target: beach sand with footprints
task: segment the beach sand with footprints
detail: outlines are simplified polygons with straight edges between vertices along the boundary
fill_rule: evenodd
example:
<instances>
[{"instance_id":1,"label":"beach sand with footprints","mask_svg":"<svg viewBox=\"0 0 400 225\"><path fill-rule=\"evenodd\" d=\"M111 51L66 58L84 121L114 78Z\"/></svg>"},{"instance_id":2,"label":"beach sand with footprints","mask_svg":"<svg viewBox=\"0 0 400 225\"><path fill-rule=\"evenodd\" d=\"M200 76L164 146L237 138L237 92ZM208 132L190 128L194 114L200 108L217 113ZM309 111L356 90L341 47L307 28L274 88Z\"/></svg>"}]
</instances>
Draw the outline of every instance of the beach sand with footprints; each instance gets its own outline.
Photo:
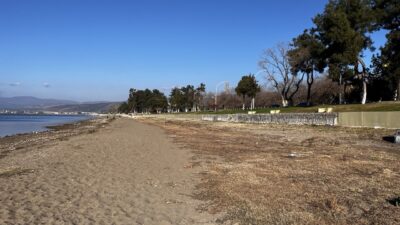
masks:
<instances>
[{"instance_id":1,"label":"beach sand with footprints","mask_svg":"<svg viewBox=\"0 0 400 225\"><path fill-rule=\"evenodd\" d=\"M126 119L118 119L114 121L93 122L84 126L58 131L65 134L47 132L35 138L35 134L4 138L0 140L2 156L0 160L0 224L191 224L213 224L213 217L205 213L200 213L197 209L200 202L191 197L193 190L198 178L196 169L189 166L191 152L180 149L171 142L160 128ZM76 133L68 135L72 131Z\"/></svg>"}]
</instances>

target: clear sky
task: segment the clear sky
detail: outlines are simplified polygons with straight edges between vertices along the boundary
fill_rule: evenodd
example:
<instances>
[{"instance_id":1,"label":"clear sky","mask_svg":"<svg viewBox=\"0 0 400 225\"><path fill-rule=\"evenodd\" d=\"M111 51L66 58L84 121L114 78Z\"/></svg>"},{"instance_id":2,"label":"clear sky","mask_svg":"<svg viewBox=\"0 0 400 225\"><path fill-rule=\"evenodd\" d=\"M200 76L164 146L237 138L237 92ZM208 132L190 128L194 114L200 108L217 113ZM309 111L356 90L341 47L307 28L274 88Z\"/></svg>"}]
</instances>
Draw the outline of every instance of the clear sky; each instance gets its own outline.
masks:
<instances>
[{"instance_id":1,"label":"clear sky","mask_svg":"<svg viewBox=\"0 0 400 225\"><path fill-rule=\"evenodd\" d=\"M323 10L326 0L181 0L125 0L92 1L86 0L25 0L0 0L0 96L17 96L26 95L49 98L69 99L81 101L120 101L126 99L129 88L157 88L164 92L169 87L190 84L198 85L201 81L205 83L209 91L215 90L215 85L222 81L228 81L232 87L236 85L241 76L250 73L256 73L259 69L257 64L264 49L271 47L280 42L287 42L307 28L312 26L311 18ZM377 45L383 42L382 35L375 35ZM261 83L266 82L259 76Z\"/></svg>"}]
</instances>

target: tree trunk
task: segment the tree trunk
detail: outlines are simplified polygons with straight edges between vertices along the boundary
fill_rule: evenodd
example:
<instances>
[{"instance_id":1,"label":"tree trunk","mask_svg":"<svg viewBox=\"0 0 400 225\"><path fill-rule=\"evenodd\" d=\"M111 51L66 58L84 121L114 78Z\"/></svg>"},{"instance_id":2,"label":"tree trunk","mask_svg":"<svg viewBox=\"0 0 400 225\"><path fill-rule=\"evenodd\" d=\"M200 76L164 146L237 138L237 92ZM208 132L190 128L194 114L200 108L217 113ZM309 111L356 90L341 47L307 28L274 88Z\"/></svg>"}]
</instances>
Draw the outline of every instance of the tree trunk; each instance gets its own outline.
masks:
<instances>
[{"instance_id":1,"label":"tree trunk","mask_svg":"<svg viewBox=\"0 0 400 225\"><path fill-rule=\"evenodd\" d=\"M245 110L245 96L243 96L243 103L242 110Z\"/></svg>"},{"instance_id":2,"label":"tree trunk","mask_svg":"<svg viewBox=\"0 0 400 225\"><path fill-rule=\"evenodd\" d=\"M312 85L308 84L307 97L307 106L310 106L311 104L311 86Z\"/></svg>"},{"instance_id":3,"label":"tree trunk","mask_svg":"<svg viewBox=\"0 0 400 225\"><path fill-rule=\"evenodd\" d=\"M293 106L293 99L289 98L287 101L287 106Z\"/></svg>"},{"instance_id":4,"label":"tree trunk","mask_svg":"<svg viewBox=\"0 0 400 225\"><path fill-rule=\"evenodd\" d=\"M360 77L363 83L363 88L362 99L361 104L365 104L367 99L367 71L366 66L363 60L359 57L358 58L358 62L355 64L356 68L355 67L356 73L357 73L361 74L361 77ZM362 68L362 72L360 73L358 71L358 63L360 63Z\"/></svg>"},{"instance_id":5,"label":"tree trunk","mask_svg":"<svg viewBox=\"0 0 400 225\"><path fill-rule=\"evenodd\" d=\"M397 81L397 93L396 100L399 101L400 101L400 77Z\"/></svg>"},{"instance_id":6,"label":"tree trunk","mask_svg":"<svg viewBox=\"0 0 400 225\"><path fill-rule=\"evenodd\" d=\"M308 84L307 89L307 106L310 106L311 104L311 88L314 81L313 72L312 70L311 74L307 74L307 86Z\"/></svg>"},{"instance_id":7,"label":"tree trunk","mask_svg":"<svg viewBox=\"0 0 400 225\"><path fill-rule=\"evenodd\" d=\"M342 94L342 103L340 104L346 104L346 96L347 98L346 93L346 91L348 86L347 85L349 84L344 83L346 84L342 84L341 90Z\"/></svg>"},{"instance_id":8,"label":"tree trunk","mask_svg":"<svg viewBox=\"0 0 400 225\"><path fill-rule=\"evenodd\" d=\"M339 90L339 104L342 104L343 102L343 95L342 97L343 93L343 91L344 87L343 89L342 78L342 74L340 74L339 81L339 87L340 85Z\"/></svg>"},{"instance_id":9,"label":"tree trunk","mask_svg":"<svg viewBox=\"0 0 400 225\"><path fill-rule=\"evenodd\" d=\"M254 110L255 106L255 98L253 97L251 101L251 110Z\"/></svg>"},{"instance_id":10,"label":"tree trunk","mask_svg":"<svg viewBox=\"0 0 400 225\"><path fill-rule=\"evenodd\" d=\"M361 104L365 104L367 99L367 84L365 79L363 79L363 91Z\"/></svg>"},{"instance_id":11,"label":"tree trunk","mask_svg":"<svg viewBox=\"0 0 400 225\"><path fill-rule=\"evenodd\" d=\"M283 107L287 107L288 105L288 100L282 97L282 105Z\"/></svg>"}]
</instances>

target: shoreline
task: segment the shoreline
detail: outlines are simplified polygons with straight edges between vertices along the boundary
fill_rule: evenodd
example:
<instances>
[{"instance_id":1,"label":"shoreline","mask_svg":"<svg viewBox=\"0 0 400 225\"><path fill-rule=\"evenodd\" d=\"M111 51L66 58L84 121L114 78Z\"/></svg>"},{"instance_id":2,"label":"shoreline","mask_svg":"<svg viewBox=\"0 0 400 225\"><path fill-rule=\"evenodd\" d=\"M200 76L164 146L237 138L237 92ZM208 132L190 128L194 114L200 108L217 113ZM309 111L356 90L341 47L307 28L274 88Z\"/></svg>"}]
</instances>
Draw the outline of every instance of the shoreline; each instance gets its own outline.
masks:
<instances>
[{"instance_id":1,"label":"shoreline","mask_svg":"<svg viewBox=\"0 0 400 225\"><path fill-rule=\"evenodd\" d=\"M121 118L115 119L99 118L99 120L76 125L64 125L51 132L45 132L43 140L37 138L38 143L26 143L22 135L16 138L23 144L10 153L0 158L0 203L0 224L120 224L209 225L214 224L216 216L198 210L203 202L192 197L200 178L198 174L203 170L192 166L193 153L175 144L161 128L130 119ZM0 146L12 147L14 143L9 145L0 139Z\"/></svg>"},{"instance_id":2,"label":"shoreline","mask_svg":"<svg viewBox=\"0 0 400 225\"><path fill-rule=\"evenodd\" d=\"M75 118L71 120L67 120L53 121L49 120L46 122L38 121L34 121L34 125L33 125L28 128L22 128L22 127L27 126L27 122L18 123L20 122L15 122L16 127L23 125L22 126L20 130L10 131L14 133L5 133L1 135L0 134L0 138L10 137L16 135L20 135L35 134L52 130L52 127L56 127L65 124L82 122L83 121L90 120L96 118L96 116L84 115L54 115L44 114L40 115L16 114L15 115L11 114L0 114L0 116L13 116L13 118L20 116L25 117L29 120L30 116L37 118L44 117L51 117L58 118L56 117L71 118ZM13 119L9 120L5 119L5 120L0 121L0 124L5 123L6 128L11 125L7 123L13 122Z\"/></svg>"},{"instance_id":3,"label":"shoreline","mask_svg":"<svg viewBox=\"0 0 400 225\"><path fill-rule=\"evenodd\" d=\"M79 135L85 133L92 133L101 127L109 123L113 119L106 117L94 117L83 120L47 126L43 127L47 130L39 131L35 131L26 133L22 133L4 136L0 138L0 159L5 157L11 153L17 150L23 149L27 147L33 146L39 146L47 144L50 142L60 140L65 140L70 137Z\"/></svg>"}]
</instances>

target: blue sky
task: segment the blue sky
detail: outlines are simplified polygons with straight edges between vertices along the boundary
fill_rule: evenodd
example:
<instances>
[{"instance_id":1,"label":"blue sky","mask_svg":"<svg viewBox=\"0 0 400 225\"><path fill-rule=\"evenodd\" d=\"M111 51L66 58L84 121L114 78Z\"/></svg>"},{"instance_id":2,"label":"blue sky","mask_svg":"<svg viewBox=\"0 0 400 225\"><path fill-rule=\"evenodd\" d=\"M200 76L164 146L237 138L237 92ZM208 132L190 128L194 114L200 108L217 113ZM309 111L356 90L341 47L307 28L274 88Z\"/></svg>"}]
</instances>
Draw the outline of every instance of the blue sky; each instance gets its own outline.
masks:
<instances>
[{"instance_id":1,"label":"blue sky","mask_svg":"<svg viewBox=\"0 0 400 225\"><path fill-rule=\"evenodd\" d=\"M287 42L307 28L312 26L311 18L323 10L326 0L283 0L279 1L267 0L187 0L177 1L173 0L111 1L68 0L44 1L0 0L0 96L14 96L29 95L39 97L92 101L104 100L111 101L126 100L129 88L157 88L163 91L173 86L205 83L209 91L215 90L215 85L222 81L228 81L233 88L241 76L250 73L256 73L259 69L257 64L264 49L271 47L280 42ZM373 35L377 45L383 44L384 39L382 33ZM259 76L261 83L266 82Z\"/></svg>"}]
</instances>

